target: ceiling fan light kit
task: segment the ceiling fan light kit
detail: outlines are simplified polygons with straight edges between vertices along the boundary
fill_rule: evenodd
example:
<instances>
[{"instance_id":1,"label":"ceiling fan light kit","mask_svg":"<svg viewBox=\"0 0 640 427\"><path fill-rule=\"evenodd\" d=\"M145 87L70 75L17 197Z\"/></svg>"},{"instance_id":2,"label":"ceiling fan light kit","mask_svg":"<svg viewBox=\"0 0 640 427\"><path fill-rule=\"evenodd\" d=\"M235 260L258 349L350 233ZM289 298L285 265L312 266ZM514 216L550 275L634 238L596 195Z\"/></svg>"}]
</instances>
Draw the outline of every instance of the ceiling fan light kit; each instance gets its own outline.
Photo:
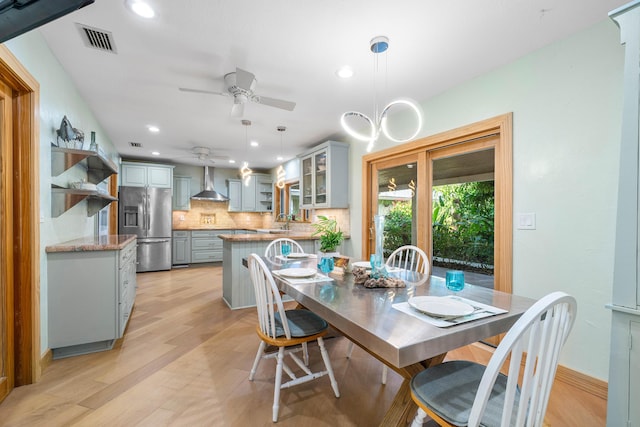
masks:
<instances>
[{"instance_id":1,"label":"ceiling fan light kit","mask_svg":"<svg viewBox=\"0 0 640 427\"><path fill-rule=\"evenodd\" d=\"M385 106L379 116L377 116L377 107L374 100L374 120L362 113L354 111L348 111L342 114L340 121L342 127L346 133L355 139L360 141L367 142L367 152L371 152L373 146L382 132L388 140L398 143L402 143L410 141L418 135L422 127L422 113L417 103L407 99L396 99ZM389 111L392 107L405 105L416 115L416 128L408 138L400 138L391 134L388 127L387 119ZM370 50L376 55L387 51L389 44L389 39L385 36L376 36L370 40ZM357 132L346 120L351 117L365 121L365 132Z\"/></svg>"}]
</instances>

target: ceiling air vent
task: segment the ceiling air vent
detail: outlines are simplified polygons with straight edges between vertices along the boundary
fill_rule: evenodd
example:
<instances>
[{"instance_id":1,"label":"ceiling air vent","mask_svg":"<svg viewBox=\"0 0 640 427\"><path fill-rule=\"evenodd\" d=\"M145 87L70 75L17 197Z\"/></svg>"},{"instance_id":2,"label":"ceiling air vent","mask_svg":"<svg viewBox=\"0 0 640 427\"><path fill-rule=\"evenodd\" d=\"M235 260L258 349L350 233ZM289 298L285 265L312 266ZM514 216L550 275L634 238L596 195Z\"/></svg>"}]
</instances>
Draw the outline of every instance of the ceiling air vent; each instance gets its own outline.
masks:
<instances>
[{"instance_id":1,"label":"ceiling air vent","mask_svg":"<svg viewBox=\"0 0 640 427\"><path fill-rule=\"evenodd\" d=\"M142 144L138 142L129 142L129 145L134 148L142 148Z\"/></svg>"},{"instance_id":2,"label":"ceiling air vent","mask_svg":"<svg viewBox=\"0 0 640 427\"><path fill-rule=\"evenodd\" d=\"M107 51L113 53L117 53L114 41L113 40L112 33L107 31L91 27L81 24L76 24L81 34L81 36L86 46L103 51Z\"/></svg>"}]
</instances>

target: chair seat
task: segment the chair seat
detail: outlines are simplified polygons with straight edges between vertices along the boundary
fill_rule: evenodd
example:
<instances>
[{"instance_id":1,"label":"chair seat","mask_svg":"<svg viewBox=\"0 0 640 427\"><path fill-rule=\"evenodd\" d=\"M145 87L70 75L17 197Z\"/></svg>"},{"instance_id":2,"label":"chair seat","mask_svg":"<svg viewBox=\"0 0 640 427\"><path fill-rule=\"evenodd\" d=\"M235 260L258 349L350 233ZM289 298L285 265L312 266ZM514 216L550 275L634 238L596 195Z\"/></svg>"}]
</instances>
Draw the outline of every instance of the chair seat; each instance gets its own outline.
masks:
<instances>
[{"instance_id":1,"label":"chair seat","mask_svg":"<svg viewBox=\"0 0 640 427\"><path fill-rule=\"evenodd\" d=\"M317 334L324 331L328 328L328 323L318 315L306 309L295 309L293 310L286 310L286 318L288 322L291 336L293 338L303 337ZM279 313L275 313L274 317L276 326L276 336L278 337L285 336L285 334Z\"/></svg>"},{"instance_id":2,"label":"chair seat","mask_svg":"<svg viewBox=\"0 0 640 427\"><path fill-rule=\"evenodd\" d=\"M467 426L471 408L474 402L478 388L486 367L477 363L466 361L450 361L429 368L414 376L410 385L413 396L425 406L445 420L456 426ZM499 374L489 400L480 425L486 427L500 426L501 417L507 380L505 375ZM516 390L514 409L515 414L520 391Z\"/></svg>"}]
</instances>

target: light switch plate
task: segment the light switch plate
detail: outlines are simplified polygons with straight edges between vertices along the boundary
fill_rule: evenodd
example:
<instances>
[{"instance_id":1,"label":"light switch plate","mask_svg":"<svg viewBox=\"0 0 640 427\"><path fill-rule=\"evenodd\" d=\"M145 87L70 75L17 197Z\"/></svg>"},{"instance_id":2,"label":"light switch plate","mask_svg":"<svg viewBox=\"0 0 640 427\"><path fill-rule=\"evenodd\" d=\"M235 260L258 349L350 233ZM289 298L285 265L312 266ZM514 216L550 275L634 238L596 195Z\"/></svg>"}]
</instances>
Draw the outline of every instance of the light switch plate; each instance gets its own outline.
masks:
<instances>
[{"instance_id":1,"label":"light switch plate","mask_svg":"<svg viewBox=\"0 0 640 427\"><path fill-rule=\"evenodd\" d=\"M536 229L536 222L535 213L518 213L517 216L517 229L528 230L532 230Z\"/></svg>"}]
</instances>

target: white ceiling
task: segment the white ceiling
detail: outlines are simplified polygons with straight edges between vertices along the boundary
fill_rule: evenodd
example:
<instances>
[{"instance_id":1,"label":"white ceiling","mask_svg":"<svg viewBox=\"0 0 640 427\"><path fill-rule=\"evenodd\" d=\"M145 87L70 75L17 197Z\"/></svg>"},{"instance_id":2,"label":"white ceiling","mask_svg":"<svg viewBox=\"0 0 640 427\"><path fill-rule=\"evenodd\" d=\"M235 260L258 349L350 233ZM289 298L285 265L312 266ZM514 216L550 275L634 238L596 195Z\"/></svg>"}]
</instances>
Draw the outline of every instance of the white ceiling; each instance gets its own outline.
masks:
<instances>
[{"instance_id":1,"label":"white ceiling","mask_svg":"<svg viewBox=\"0 0 640 427\"><path fill-rule=\"evenodd\" d=\"M288 129L282 135L285 160L326 139L346 140L339 123L340 114L351 109L372 115L374 105L374 91L380 105L400 96L422 101L606 18L609 11L626 3L622 0L386 0L324 0L315 2L295 0L148 0L157 13L150 21L135 15L126 8L123 0L98 0L91 5L41 27L40 31L122 156L201 165L189 151L196 146L210 147L214 155L227 156L238 161L248 160L252 169L277 166L282 137L275 127L283 124ZM246 104L243 118L254 122L248 129L230 115L233 98L178 91L179 86L224 92L223 76L238 67L253 72L258 80L256 94L297 102L294 112L257 104ZM117 51L116 55L84 46L75 22L111 32ZM384 34L391 42L382 67L374 73L374 55L369 49L370 38ZM334 72L343 65L351 66L356 74L349 80L340 80ZM261 146L248 149L245 132ZM145 126L158 125L160 132L152 135ZM236 167L218 159L216 167ZM143 144L143 148L131 148L131 141ZM158 157L150 155L155 149L162 154Z\"/></svg>"}]
</instances>

